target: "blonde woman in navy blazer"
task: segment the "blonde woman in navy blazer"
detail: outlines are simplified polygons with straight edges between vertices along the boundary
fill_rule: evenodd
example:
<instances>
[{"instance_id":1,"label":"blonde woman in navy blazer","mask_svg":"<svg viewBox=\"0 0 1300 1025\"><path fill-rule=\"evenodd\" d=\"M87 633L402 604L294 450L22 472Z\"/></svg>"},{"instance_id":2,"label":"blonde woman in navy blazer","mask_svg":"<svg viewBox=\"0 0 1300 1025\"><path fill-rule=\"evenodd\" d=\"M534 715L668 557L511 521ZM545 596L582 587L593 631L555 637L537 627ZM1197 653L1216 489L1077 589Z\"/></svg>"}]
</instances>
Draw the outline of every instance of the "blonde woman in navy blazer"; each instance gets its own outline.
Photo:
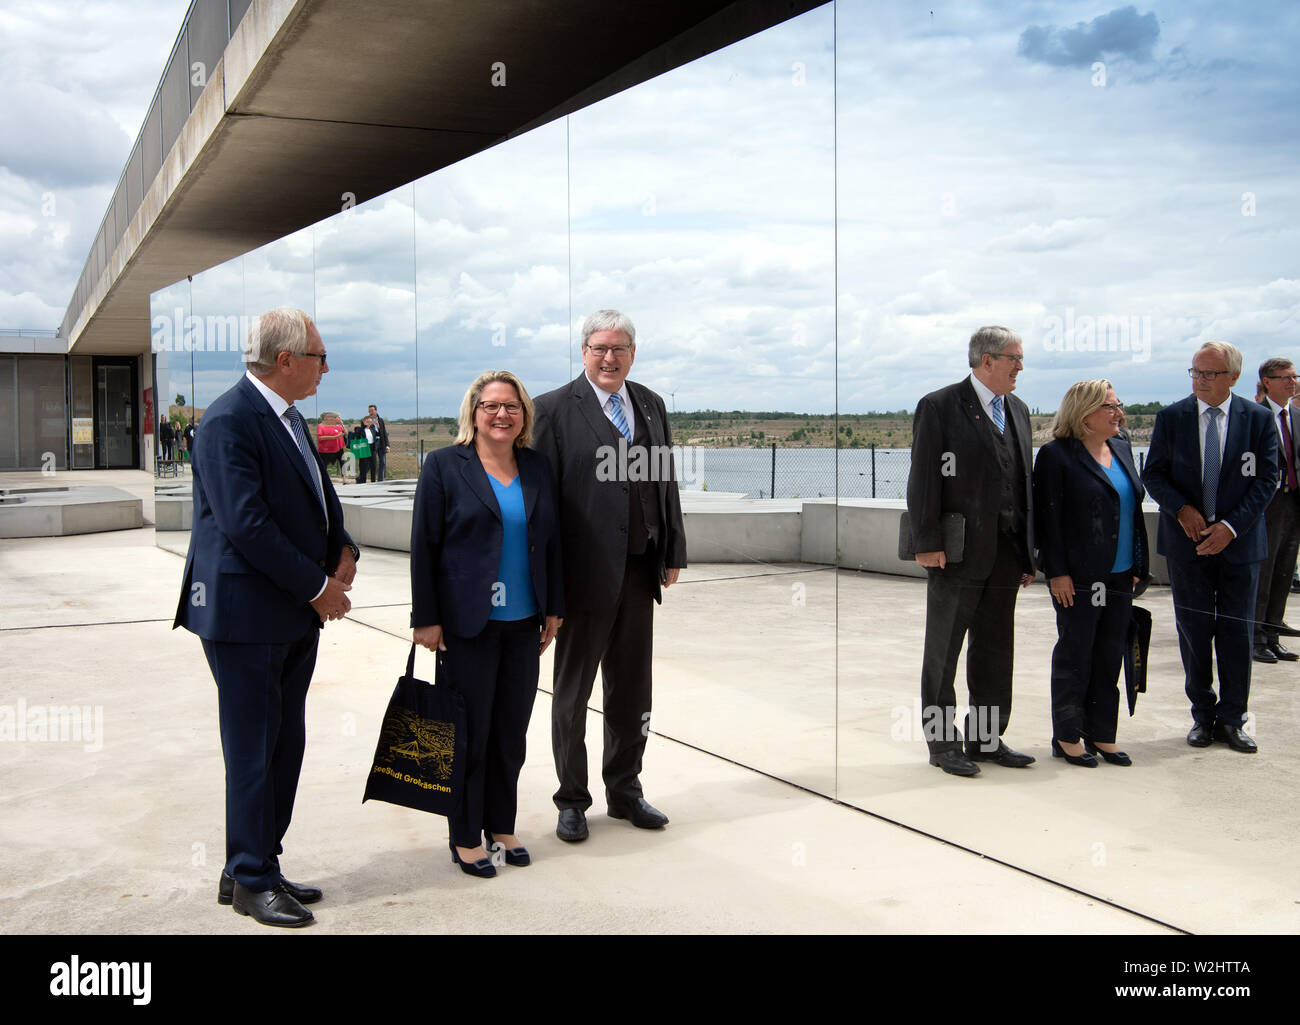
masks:
<instances>
[{"instance_id":1,"label":"blonde woman in navy blazer","mask_svg":"<svg viewBox=\"0 0 1300 1025\"><path fill-rule=\"evenodd\" d=\"M563 592L556 492L547 458L529 447L534 421L533 405L521 382L506 370L480 374L463 397L457 443L428 455L423 465L415 497L411 545L413 641L438 653L440 676L463 693L466 708L467 746L464 800L458 813L450 817L449 844L453 860L468 874L490 878L496 871L483 845L504 847L507 865L528 865L531 857L515 835L518 778L525 758L526 735L537 688L540 655L552 641L563 617Z\"/></svg>"},{"instance_id":2,"label":"blonde woman in navy blazer","mask_svg":"<svg viewBox=\"0 0 1300 1025\"><path fill-rule=\"evenodd\" d=\"M1040 450L1033 471L1041 566L1046 574L1056 610L1059 639L1052 656L1051 692L1053 723L1052 754L1074 765L1096 768L1098 752L1108 763L1127 766L1132 760L1115 745L1119 705L1118 680L1127 639L1135 587L1144 586L1148 573L1148 545L1141 507L1144 492L1128 443L1119 437L1124 410L1106 379L1078 382L1067 391L1052 427L1054 440Z\"/></svg>"}]
</instances>

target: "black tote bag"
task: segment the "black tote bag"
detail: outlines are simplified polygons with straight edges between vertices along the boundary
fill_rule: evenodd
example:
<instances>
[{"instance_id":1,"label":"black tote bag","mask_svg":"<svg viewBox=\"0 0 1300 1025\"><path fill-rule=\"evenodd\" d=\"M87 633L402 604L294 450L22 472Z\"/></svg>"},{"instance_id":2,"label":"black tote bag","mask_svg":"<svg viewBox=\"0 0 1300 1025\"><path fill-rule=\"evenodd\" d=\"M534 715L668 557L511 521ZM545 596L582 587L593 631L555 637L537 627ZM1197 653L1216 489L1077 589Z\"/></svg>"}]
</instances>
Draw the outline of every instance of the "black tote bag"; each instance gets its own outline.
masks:
<instances>
[{"instance_id":1,"label":"black tote bag","mask_svg":"<svg viewBox=\"0 0 1300 1025\"><path fill-rule=\"evenodd\" d=\"M463 696L446 682L431 684L414 677L416 645L412 644L405 675L399 679L388 705L362 801L375 799L447 817L455 814L461 804L466 747L466 720ZM439 667L446 653L437 652Z\"/></svg>"}]
</instances>

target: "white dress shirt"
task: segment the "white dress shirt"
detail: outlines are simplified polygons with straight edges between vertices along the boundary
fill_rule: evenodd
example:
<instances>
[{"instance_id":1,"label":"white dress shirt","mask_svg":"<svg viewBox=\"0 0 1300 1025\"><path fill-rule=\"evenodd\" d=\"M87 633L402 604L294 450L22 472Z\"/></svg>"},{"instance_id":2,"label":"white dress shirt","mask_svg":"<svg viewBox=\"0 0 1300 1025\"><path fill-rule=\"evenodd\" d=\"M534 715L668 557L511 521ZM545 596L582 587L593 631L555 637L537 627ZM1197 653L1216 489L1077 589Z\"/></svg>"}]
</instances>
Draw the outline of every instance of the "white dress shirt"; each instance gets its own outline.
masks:
<instances>
[{"instance_id":1,"label":"white dress shirt","mask_svg":"<svg viewBox=\"0 0 1300 1025\"><path fill-rule=\"evenodd\" d=\"M991 390L972 373L970 376L970 380L985 411L996 430L996 419L994 418L992 406L993 400L996 396ZM1004 424L1008 421L1008 404L1004 395L1003 397L1002 408Z\"/></svg>"},{"instance_id":2,"label":"white dress shirt","mask_svg":"<svg viewBox=\"0 0 1300 1025\"><path fill-rule=\"evenodd\" d=\"M290 404L281 396L268 387L250 371L246 371L246 377L258 390L266 400L288 434L294 451L300 453L298 441L291 422L286 418L285 413ZM320 480L319 468L312 459L310 469L315 475L319 492L323 497L323 487ZM312 601L325 591L328 581L328 574ZM323 510L328 528L328 508L323 505Z\"/></svg>"}]
</instances>

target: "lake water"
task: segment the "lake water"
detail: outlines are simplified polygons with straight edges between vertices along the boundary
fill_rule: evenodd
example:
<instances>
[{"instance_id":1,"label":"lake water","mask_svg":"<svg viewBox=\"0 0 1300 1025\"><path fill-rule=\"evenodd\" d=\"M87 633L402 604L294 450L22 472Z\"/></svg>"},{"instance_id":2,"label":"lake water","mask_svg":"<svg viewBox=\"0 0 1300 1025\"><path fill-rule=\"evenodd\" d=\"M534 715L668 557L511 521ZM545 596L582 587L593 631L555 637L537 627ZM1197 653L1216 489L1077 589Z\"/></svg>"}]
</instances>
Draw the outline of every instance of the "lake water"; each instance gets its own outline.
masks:
<instances>
[{"instance_id":1,"label":"lake water","mask_svg":"<svg viewBox=\"0 0 1300 1025\"><path fill-rule=\"evenodd\" d=\"M726 449L683 447L677 455L676 469L685 489L743 493L753 498L807 498L824 497L904 499L911 458L910 449L874 449L865 449L795 448L736 448ZM1148 449L1140 447L1133 450L1140 467Z\"/></svg>"}]
</instances>

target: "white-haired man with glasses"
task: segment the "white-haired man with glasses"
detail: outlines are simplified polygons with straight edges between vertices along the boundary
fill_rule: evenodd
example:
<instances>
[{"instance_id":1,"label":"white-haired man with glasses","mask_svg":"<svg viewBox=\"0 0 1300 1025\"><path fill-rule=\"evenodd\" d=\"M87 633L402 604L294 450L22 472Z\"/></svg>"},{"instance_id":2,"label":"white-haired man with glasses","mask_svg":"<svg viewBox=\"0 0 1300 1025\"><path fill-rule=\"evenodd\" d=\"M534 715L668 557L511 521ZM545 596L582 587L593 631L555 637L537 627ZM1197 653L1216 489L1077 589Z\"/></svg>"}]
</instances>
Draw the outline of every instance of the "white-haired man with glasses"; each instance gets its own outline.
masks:
<instances>
[{"instance_id":1,"label":"white-haired man with glasses","mask_svg":"<svg viewBox=\"0 0 1300 1025\"><path fill-rule=\"evenodd\" d=\"M981 761L1019 769L1034 763L1035 757L1015 751L1001 740L1011 711L1015 605L1019 589L1033 580L1034 529L1032 435L1027 405L1012 395L1025 353L1019 335L1006 327L986 326L973 333L968 346L969 377L923 397L916 408L907 501L915 561L928 570L927 607L921 684L924 728L930 764L960 778L978 776ZM967 687L971 709L963 734L955 725L955 673L963 641L967 647ZM945 540L953 522L962 538L960 556Z\"/></svg>"},{"instance_id":2,"label":"white-haired man with glasses","mask_svg":"<svg viewBox=\"0 0 1300 1025\"><path fill-rule=\"evenodd\" d=\"M585 811L593 802L588 788L585 730L588 700L598 668L603 678L604 748L602 771L609 814L645 829L660 829L669 819L644 799L640 777L650 718L653 608L686 565L685 533L671 451L671 433L662 397L627 378L636 356L636 331L629 317L616 310L600 310L586 318L582 331L583 375L536 400L535 446L550 458L559 489L566 618L555 652L552 739L559 786L553 798L558 810L557 837L573 843L588 837ZM632 469L647 466L657 470L648 476ZM605 472L611 464L622 468L616 473Z\"/></svg>"},{"instance_id":3,"label":"white-haired man with glasses","mask_svg":"<svg viewBox=\"0 0 1300 1025\"><path fill-rule=\"evenodd\" d=\"M1186 741L1193 747L1208 747L1215 739L1244 754L1257 751L1255 740L1245 732L1252 660L1252 635L1260 565L1269 554L1264 512L1275 492L1278 478L1278 434L1266 407L1231 394L1242 368L1242 353L1229 343L1214 341L1200 346L1191 363L1193 394L1158 412L1142 479L1150 495L1160 506L1156 551L1166 557L1193 724ZM1214 653L1217 659L1220 694L1213 692Z\"/></svg>"}]
</instances>

